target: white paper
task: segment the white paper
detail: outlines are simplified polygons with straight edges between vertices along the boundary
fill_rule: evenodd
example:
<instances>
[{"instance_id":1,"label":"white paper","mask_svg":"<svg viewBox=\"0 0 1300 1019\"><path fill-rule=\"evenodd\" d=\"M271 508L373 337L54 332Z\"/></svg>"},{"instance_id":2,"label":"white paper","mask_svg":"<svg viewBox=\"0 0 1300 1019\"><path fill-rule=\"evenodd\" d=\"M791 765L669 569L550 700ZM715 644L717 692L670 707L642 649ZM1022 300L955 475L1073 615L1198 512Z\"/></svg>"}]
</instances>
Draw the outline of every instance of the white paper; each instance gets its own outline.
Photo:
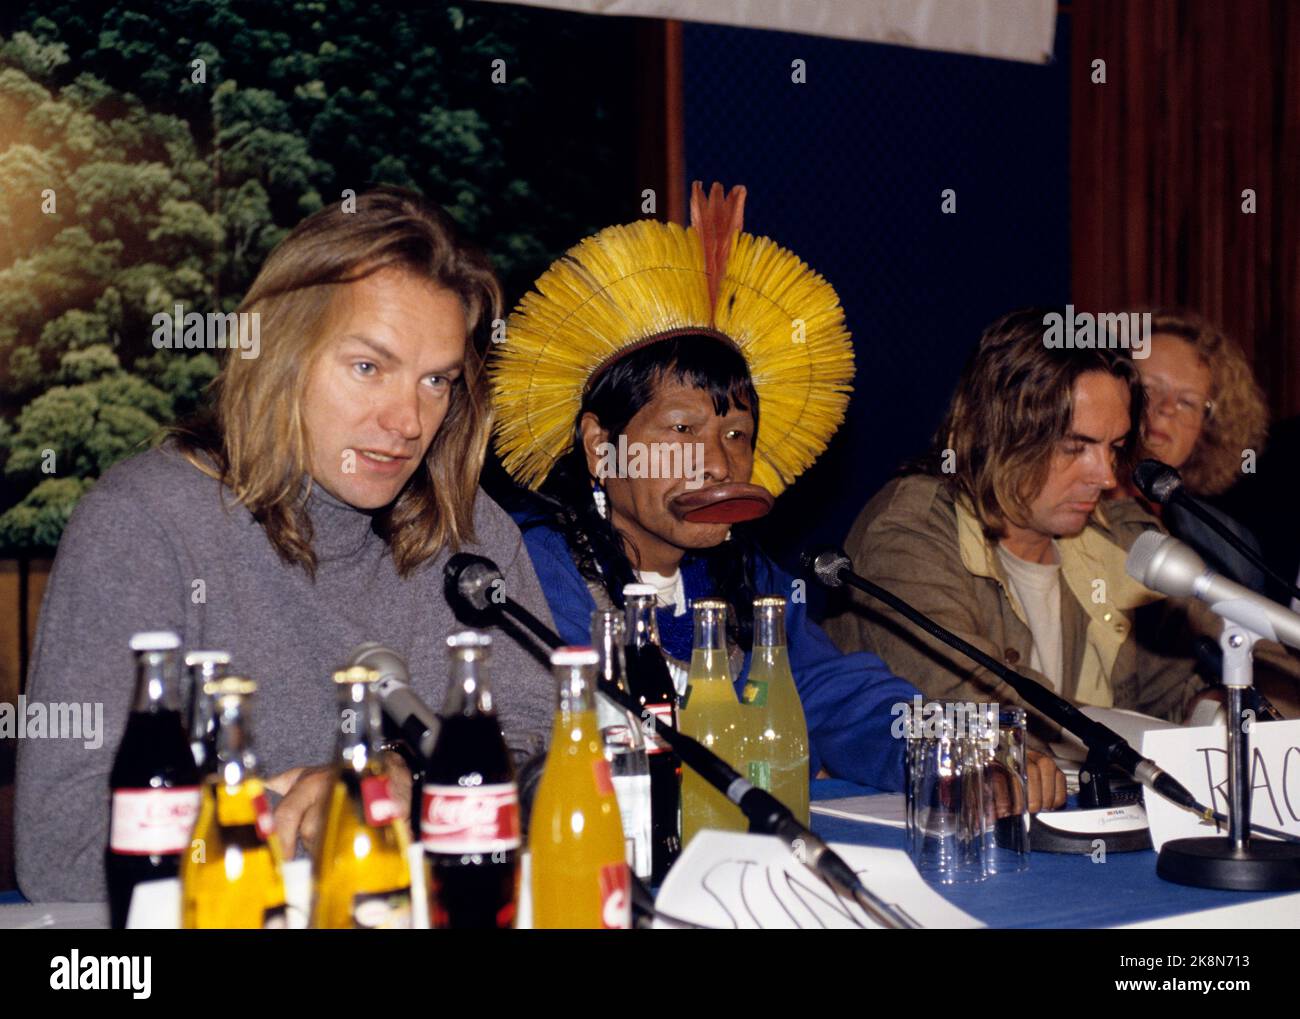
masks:
<instances>
[{"instance_id":1,"label":"white paper","mask_svg":"<svg viewBox=\"0 0 1300 1019\"><path fill-rule=\"evenodd\" d=\"M655 927L698 926L725 929L873 929L878 926L855 904L840 897L792 856L790 848L774 837L714 831L699 832L670 871L656 901L657 912L685 922L679 925L661 915ZM868 890L905 912L923 927L972 928L984 926L941 897L923 881L904 852L833 843L832 848L855 870Z\"/></svg>"},{"instance_id":2,"label":"white paper","mask_svg":"<svg viewBox=\"0 0 1300 1019\"><path fill-rule=\"evenodd\" d=\"M873 795L849 797L819 801L811 804L811 811L817 814L904 829L906 825L906 806L903 794L882 793Z\"/></svg>"},{"instance_id":3,"label":"white paper","mask_svg":"<svg viewBox=\"0 0 1300 1019\"><path fill-rule=\"evenodd\" d=\"M1248 736L1252 761L1252 822L1300 835L1300 720L1256 722ZM1218 726L1151 731L1143 739L1141 752L1182 783L1204 805L1228 814L1226 728ZM1196 816L1144 788L1144 799L1150 823L1152 843L1157 850L1169 839L1221 835L1212 823L1204 823Z\"/></svg>"}]
</instances>

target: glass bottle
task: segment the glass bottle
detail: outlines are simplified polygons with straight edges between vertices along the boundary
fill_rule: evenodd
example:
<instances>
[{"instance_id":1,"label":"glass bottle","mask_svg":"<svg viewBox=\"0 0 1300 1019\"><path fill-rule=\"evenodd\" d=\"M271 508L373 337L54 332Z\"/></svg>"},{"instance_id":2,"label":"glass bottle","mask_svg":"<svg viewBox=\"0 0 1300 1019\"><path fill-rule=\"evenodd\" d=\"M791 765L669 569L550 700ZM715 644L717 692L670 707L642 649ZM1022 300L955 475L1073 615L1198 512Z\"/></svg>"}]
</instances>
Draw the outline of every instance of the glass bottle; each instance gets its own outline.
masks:
<instances>
[{"instance_id":1,"label":"glass bottle","mask_svg":"<svg viewBox=\"0 0 1300 1019\"><path fill-rule=\"evenodd\" d=\"M257 688L250 679L229 676L207 683L204 692L213 699L215 720L215 768L204 781L201 807L191 850L181 866L183 928L282 928L288 925L279 845L272 832L271 814L251 742L251 726L247 718L247 703Z\"/></svg>"},{"instance_id":2,"label":"glass bottle","mask_svg":"<svg viewBox=\"0 0 1300 1019\"><path fill-rule=\"evenodd\" d=\"M781 596L763 596L754 600L755 640L747 679L740 698L749 718L752 743L748 752L747 776L752 784L770 792L794 813L806 827L809 823L809 747L806 721L789 662L784 623L786 601Z\"/></svg>"},{"instance_id":3,"label":"glass bottle","mask_svg":"<svg viewBox=\"0 0 1300 1019\"><path fill-rule=\"evenodd\" d=\"M529 835L533 920L536 929L572 928L625 929L630 927L630 878L618 805L596 718L593 684L599 655L589 648L561 648L550 655L557 691L557 708L550 747L532 810Z\"/></svg>"},{"instance_id":4,"label":"glass bottle","mask_svg":"<svg viewBox=\"0 0 1300 1019\"><path fill-rule=\"evenodd\" d=\"M679 728L710 749L743 775L747 748L746 715L737 697L730 671L725 636L727 605L722 600L702 599L694 603L694 639L687 691L679 716ZM683 774L682 789L683 847L701 830L748 831L748 824L739 808L688 767Z\"/></svg>"},{"instance_id":5,"label":"glass bottle","mask_svg":"<svg viewBox=\"0 0 1300 1019\"><path fill-rule=\"evenodd\" d=\"M598 690L596 694L597 719L619 806L626 845L628 863L636 877L650 879L652 867L651 841L652 831L651 798L651 781L644 737L638 719ZM625 666L625 625L623 613L616 610L597 610L592 616L590 628L593 644L599 656L598 677L627 693Z\"/></svg>"},{"instance_id":6,"label":"glass bottle","mask_svg":"<svg viewBox=\"0 0 1300 1019\"><path fill-rule=\"evenodd\" d=\"M354 667L334 672L340 710L336 776L327 809L325 826L314 868L316 894L312 927L336 929L383 929L410 928L412 907L408 855L410 839L403 807L395 801L378 754L382 736L382 710L374 686L379 673L363 667Z\"/></svg>"}]
</instances>

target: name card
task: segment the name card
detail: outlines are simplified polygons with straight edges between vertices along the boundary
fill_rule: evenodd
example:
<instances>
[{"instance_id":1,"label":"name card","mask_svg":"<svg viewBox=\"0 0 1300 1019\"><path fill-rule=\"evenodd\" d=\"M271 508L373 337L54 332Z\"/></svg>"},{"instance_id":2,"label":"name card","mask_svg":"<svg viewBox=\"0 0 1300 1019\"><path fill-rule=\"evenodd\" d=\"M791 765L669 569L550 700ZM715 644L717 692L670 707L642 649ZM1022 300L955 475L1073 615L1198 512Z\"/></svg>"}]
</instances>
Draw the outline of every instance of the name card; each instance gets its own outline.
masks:
<instances>
[{"instance_id":1,"label":"name card","mask_svg":"<svg viewBox=\"0 0 1300 1019\"><path fill-rule=\"evenodd\" d=\"M1252 792L1252 823L1300 835L1300 720L1254 722L1249 733L1250 781ZM1141 752L1188 788L1199 801L1226 816L1229 811L1229 776L1226 727L1214 726L1149 731L1143 735ZM1158 850L1166 840L1227 834L1226 824L1204 823L1192 814L1144 788L1144 797L1154 847Z\"/></svg>"},{"instance_id":2,"label":"name card","mask_svg":"<svg viewBox=\"0 0 1300 1019\"><path fill-rule=\"evenodd\" d=\"M669 871L655 904L662 915L654 921L657 929L692 925L724 929L858 929L878 927L856 903L842 898L792 855L791 848L774 837L708 830L698 833ZM945 899L920 877L906 852L841 844L831 846L858 875L867 888L926 928L971 928L983 925Z\"/></svg>"}]
</instances>

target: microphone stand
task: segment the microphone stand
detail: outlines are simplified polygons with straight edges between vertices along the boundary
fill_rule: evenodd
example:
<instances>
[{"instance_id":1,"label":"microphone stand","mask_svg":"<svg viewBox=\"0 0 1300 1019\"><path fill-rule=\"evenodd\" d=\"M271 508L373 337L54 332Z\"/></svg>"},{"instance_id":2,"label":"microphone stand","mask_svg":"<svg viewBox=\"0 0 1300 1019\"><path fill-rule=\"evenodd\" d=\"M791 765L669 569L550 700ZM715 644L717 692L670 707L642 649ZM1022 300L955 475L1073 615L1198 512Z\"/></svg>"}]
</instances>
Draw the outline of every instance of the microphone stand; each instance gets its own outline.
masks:
<instances>
[{"instance_id":1,"label":"microphone stand","mask_svg":"<svg viewBox=\"0 0 1300 1019\"><path fill-rule=\"evenodd\" d=\"M925 632L1000 677L1028 703L1081 740L1089 752L1081 774L1080 800L1104 810L1111 797L1105 774L1114 765L1163 797L1209 821L1213 816L1183 785L1136 752L1117 732L1083 714L1079 709L1037 682L1014 671L940 625L891 592L851 571L842 552L835 552L843 561L838 565L833 578L824 576L816 554L804 553L804 567L818 581L832 588L846 583L887 604ZM1037 839L1040 850L1077 853L1103 834L1052 826L1040 816L1035 818L1030 843ZM1138 851L1152 847L1144 814L1139 826L1136 815L1128 828L1109 828L1104 835L1109 852Z\"/></svg>"},{"instance_id":2,"label":"microphone stand","mask_svg":"<svg viewBox=\"0 0 1300 1019\"><path fill-rule=\"evenodd\" d=\"M889 605L924 631L992 672L1013 688L1024 700L1080 739L1090 751L1090 758L1108 766L1115 765L1179 805L1199 814L1204 810L1186 789L1137 753L1118 733L1086 716L1076 707L1035 681L1010 669L978 648L942 627L889 591L841 567L839 579Z\"/></svg>"},{"instance_id":3,"label":"microphone stand","mask_svg":"<svg viewBox=\"0 0 1300 1019\"><path fill-rule=\"evenodd\" d=\"M920 926L899 907L881 898L866 888L851 867L818 836L799 822L790 810L769 793L753 786L723 760L698 742L651 714L647 714L658 737L670 745L683 762L739 807L749 821L751 832L774 835L789 844L796 859L825 881L839 894L856 902L874 922L888 929L914 929ZM494 606L513 618L551 649L563 646L563 641L526 609L507 596ZM641 717L641 704L608 680L598 679L598 690L635 716ZM448 592L463 597L449 584Z\"/></svg>"},{"instance_id":4,"label":"microphone stand","mask_svg":"<svg viewBox=\"0 0 1300 1019\"><path fill-rule=\"evenodd\" d=\"M1186 885L1231 890L1286 890L1300 888L1300 846L1283 842L1250 839L1252 791L1248 726L1244 718L1246 694L1253 686L1252 648L1261 636L1245 626L1225 619L1219 642L1223 652L1222 678L1228 695L1227 728L1229 779L1228 832L1226 836L1193 837L1167 841L1158 854L1157 875L1167 880Z\"/></svg>"}]
</instances>

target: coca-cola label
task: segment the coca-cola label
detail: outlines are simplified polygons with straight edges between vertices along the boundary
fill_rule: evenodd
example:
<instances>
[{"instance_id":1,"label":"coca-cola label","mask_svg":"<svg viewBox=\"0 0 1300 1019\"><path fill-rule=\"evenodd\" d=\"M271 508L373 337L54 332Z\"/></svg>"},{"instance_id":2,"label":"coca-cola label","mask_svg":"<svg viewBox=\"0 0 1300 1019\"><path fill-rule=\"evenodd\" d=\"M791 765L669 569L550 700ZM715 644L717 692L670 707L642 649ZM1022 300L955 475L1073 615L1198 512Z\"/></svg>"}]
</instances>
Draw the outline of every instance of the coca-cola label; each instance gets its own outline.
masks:
<instances>
[{"instance_id":1,"label":"coca-cola label","mask_svg":"<svg viewBox=\"0 0 1300 1019\"><path fill-rule=\"evenodd\" d=\"M631 919L630 874L625 862L603 866L599 873L599 884L601 900L601 923L603 929L631 929Z\"/></svg>"},{"instance_id":2,"label":"coca-cola label","mask_svg":"<svg viewBox=\"0 0 1300 1019\"><path fill-rule=\"evenodd\" d=\"M454 786L428 784L424 786L421 821L421 840L426 851L437 853L489 853L516 849L521 845L518 794L514 782L465 788Z\"/></svg>"},{"instance_id":3,"label":"coca-cola label","mask_svg":"<svg viewBox=\"0 0 1300 1019\"><path fill-rule=\"evenodd\" d=\"M366 823L372 827L384 827L389 825L400 816L398 806L392 795L388 778L382 774L363 778L360 783L363 806Z\"/></svg>"},{"instance_id":4,"label":"coca-cola label","mask_svg":"<svg viewBox=\"0 0 1300 1019\"><path fill-rule=\"evenodd\" d=\"M273 831L272 813L265 792L259 792L252 797L256 830L261 839L269 839Z\"/></svg>"},{"instance_id":5,"label":"coca-cola label","mask_svg":"<svg viewBox=\"0 0 1300 1019\"><path fill-rule=\"evenodd\" d=\"M112 852L130 855L149 855L174 854L187 851L200 807L200 794L197 785L176 788L116 789L112 795L110 846Z\"/></svg>"},{"instance_id":6,"label":"coca-cola label","mask_svg":"<svg viewBox=\"0 0 1300 1019\"><path fill-rule=\"evenodd\" d=\"M655 726L646 718L644 734L647 754L651 755L671 751L669 745L655 734ZM674 722L674 706L670 703L644 704L644 710L655 717L659 721L671 727Z\"/></svg>"},{"instance_id":7,"label":"coca-cola label","mask_svg":"<svg viewBox=\"0 0 1300 1019\"><path fill-rule=\"evenodd\" d=\"M608 761L602 756L593 759L593 770L596 790L600 796L613 795L615 791L612 780Z\"/></svg>"}]
</instances>

